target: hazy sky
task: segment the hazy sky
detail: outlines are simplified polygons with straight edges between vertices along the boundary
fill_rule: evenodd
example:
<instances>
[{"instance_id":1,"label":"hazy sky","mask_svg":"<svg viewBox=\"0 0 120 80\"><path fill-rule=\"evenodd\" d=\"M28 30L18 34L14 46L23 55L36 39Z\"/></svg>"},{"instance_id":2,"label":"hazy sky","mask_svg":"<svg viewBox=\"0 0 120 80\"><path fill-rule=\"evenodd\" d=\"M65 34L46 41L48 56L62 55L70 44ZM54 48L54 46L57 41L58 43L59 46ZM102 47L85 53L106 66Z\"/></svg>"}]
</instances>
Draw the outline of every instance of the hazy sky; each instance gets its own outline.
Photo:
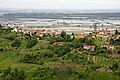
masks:
<instances>
[{"instance_id":1,"label":"hazy sky","mask_svg":"<svg viewBox=\"0 0 120 80\"><path fill-rule=\"evenodd\" d=\"M35 9L120 9L120 0L0 0L0 7L3 8L21 8L32 9L30 8Z\"/></svg>"}]
</instances>

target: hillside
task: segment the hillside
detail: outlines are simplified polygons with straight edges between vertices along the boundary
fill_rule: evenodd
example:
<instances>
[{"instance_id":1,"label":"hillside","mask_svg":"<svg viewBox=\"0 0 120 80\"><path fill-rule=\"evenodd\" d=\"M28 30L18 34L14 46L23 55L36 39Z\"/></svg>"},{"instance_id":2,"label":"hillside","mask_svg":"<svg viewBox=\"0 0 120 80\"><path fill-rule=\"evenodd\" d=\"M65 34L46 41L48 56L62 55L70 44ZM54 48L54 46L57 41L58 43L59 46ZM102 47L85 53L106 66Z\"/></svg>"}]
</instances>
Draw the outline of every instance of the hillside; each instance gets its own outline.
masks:
<instances>
[{"instance_id":1,"label":"hillside","mask_svg":"<svg viewBox=\"0 0 120 80\"><path fill-rule=\"evenodd\" d=\"M101 48L101 46L105 44L100 38L97 38L93 39L90 35L84 38L78 40L70 37L73 35L69 35L64 32L62 32L60 36L54 37L47 35L43 36L42 38L38 38L36 35L32 35L14 32L10 31L13 29L9 28L4 28L0 27L0 80L120 80L120 60L119 56L120 56L119 50L120 50L119 46L120 46L118 43L114 44L118 47L114 49L116 50L109 50L105 48ZM84 49L84 43L86 43L86 42L95 46L96 47L94 51L93 52L90 48L89 50Z\"/></svg>"}]
</instances>

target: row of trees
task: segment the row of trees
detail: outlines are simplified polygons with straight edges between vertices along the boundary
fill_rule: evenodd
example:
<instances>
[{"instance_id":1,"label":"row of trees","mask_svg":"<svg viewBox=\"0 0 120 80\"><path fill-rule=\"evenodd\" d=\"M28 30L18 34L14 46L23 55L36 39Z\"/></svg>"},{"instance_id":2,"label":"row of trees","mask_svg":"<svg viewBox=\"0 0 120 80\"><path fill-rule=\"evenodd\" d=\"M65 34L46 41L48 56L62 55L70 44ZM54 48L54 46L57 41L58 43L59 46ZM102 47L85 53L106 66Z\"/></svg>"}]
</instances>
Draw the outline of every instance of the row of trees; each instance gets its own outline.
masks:
<instances>
[{"instance_id":1,"label":"row of trees","mask_svg":"<svg viewBox=\"0 0 120 80\"><path fill-rule=\"evenodd\" d=\"M60 36L58 37L51 37L48 39L51 44L55 42L69 42L73 41L73 40L70 35L66 34L66 32L62 31Z\"/></svg>"},{"instance_id":2,"label":"row of trees","mask_svg":"<svg viewBox=\"0 0 120 80\"><path fill-rule=\"evenodd\" d=\"M19 37L14 37L14 38L11 44L12 47L20 47L20 46L23 42L24 41L28 42L26 43L24 43L26 48L31 48L37 44L37 40L36 37L33 37L29 35L25 35L21 37L26 37L25 39L23 38L23 41L19 39Z\"/></svg>"},{"instance_id":3,"label":"row of trees","mask_svg":"<svg viewBox=\"0 0 120 80\"><path fill-rule=\"evenodd\" d=\"M49 45L48 49L39 51L40 52L37 52L25 54L23 56L22 55L20 60L25 63L29 63L38 64L43 64L43 61L41 60L45 60L51 58L55 59L55 57L58 58L63 56L69 52L71 51L69 50L71 50L69 46L63 45L61 46L56 46L58 47L50 46Z\"/></svg>"},{"instance_id":4,"label":"row of trees","mask_svg":"<svg viewBox=\"0 0 120 80\"><path fill-rule=\"evenodd\" d=\"M42 56L38 54L26 54L19 60L22 62L26 63L37 64L42 65L43 63L42 58L45 58L45 56Z\"/></svg>"},{"instance_id":5,"label":"row of trees","mask_svg":"<svg viewBox=\"0 0 120 80\"><path fill-rule=\"evenodd\" d=\"M12 69L10 68L12 67L8 67L8 68L2 70L0 79L5 80L25 80L27 76L25 75L25 71L23 70L19 70L18 68Z\"/></svg>"},{"instance_id":6,"label":"row of trees","mask_svg":"<svg viewBox=\"0 0 120 80\"><path fill-rule=\"evenodd\" d=\"M119 80L120 78L119 74L117 72L113 74L113 73L98 71L93 70L92 66L91 68L87 68L79 71L80 70L75 69L75 67L73 68L72 66L68 66L63 64L64 65L58 66L60 67L48 68L50 67L46 68L40 68L40 67L34 71L32 75L32 79L36 80L40 79L41 80Z\"/></svg>"},{"instance_id":7,"label":"row of trees","mask_svg":"<svg viewBox=\"0 0 120 80\"><path fill-rule=\"evenodd\" d=\"M28 75L27 76L24 70L19 70L18 68L12 69L10 68L12 67L9 67L5 69L1 70L0 75L1 73L0 78L2 80L27 80L25 79L34 80L72 80L70 79L75 80L102 80L100 79L105 80L119 80L120 78L120 71L118 71L118 67L117 64L114 64L111 68L115 71L111 73L109 72L99 71L93 70L93 67L88 68L81 70L82 69L78 70L74 67L74 68L71 66L69 66L63 63L61 66L52 68L46 67L43 68L39 67L33 71Z\"/></svg>"}]
</instances>

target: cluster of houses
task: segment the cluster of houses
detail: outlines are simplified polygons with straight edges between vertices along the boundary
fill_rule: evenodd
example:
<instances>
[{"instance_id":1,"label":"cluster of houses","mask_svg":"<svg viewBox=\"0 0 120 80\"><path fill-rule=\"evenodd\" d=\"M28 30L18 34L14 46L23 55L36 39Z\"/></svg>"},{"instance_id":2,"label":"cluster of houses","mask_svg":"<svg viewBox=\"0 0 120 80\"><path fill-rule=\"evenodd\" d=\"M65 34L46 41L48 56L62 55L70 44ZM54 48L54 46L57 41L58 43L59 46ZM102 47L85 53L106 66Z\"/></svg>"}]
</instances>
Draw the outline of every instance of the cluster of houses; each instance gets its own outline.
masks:
<instances>
[{"instance_id":1,"label":"cluster of houses","mask_svg":"<svg viewBox=\"0 0 120 80\"><path fill-rule=\"evenodd\" d=\"M94 38L97 37L102 37L103 39L108 38L114 34L115 34L115 30L101 29L103 30L95 31L90 31L92 32L86 31L87 32L83 31L85 32L80 32L79 34L75 35L75 38L78 39L83 38L87 36L91 33Z\"/></svg>"},{"instance_id":2,"label":"cluster of houses","mask_svg":"<svg viewBox=\"0 0 120 80\"><path fill-rule=\"evenodd\" d=\"M75 39L85 38L87 36L91 33L93 38L99 37L103 38L101 39L106 43L100 47L105 48L108 50L113 50L117 47L116 46L109 43L108 39L114 35L115 34L115 30L111 30L103 29L95 32L82 32L79 34L74 35ZM84 44L83 47L84 50L87 50L94 51L96 47L95 45L90 45ZM64 44L64 42L56 42L54 43L53 44L53 45L58 46L60 46ZM115 38L119 38L118 37L120 38L120 36L119 35Z\"/></svg>"},{"instance_id":3,"label":"cluster of houses","mask_svg":"<svg viewBox=\"0 0 120 80\"><path fill-rule=\"evenodd\" d=\"M105 45L101 47L104 47L108 49L109 50L114 50L115 48L115 46L110 44L108 40L110 39L108 38L110 38L114 35L116 30L113 30L103 29L101 30L92 32L86 31L88 32L80 32L79 34L75 34L74 37L76 39L78 39L83 38L87 36L91 33L93 38L99 37L103 38L102 39L105 43ZM39 37L43 37L44 35L48 35L48 34L54 37L57 36L59 36L60 35L62 31L51 30L41 29L37 30L33 29L19 29L15 28L15 29L11 31L16 32L23 32L21 33L33 35L34 34L38 36ZM96 47L93 45L85 45L84 44L83 49L88 50L94 51ZM62 42L56 42L52 45L58 45L59 46L65 44ZM117 35L116 40L117 38L120 39L120 35Z\"/></svg>"},{"instance_id":4,"label":"cluster of houses","mask_svg":"<svg viewBox=\"0 0 120 80\"><path fill-rule=\"evenodd\" d=\"M107 48L109 50L114 50L115 48L115 46L109 43L109 40L112 36L113 38L113 34L114 35L116 30L113 30L103 29L98 31L92 32L82 32L79 34L75 35L76 40L77 39L84 38L90 34L91 33L93 38L100 37L101 37L105 44L106 45L101 46ZM83 49L88 50L94 51L95 50L95 46L93 45L85 45L84 44ZM116 39L120 39L120 37L118 34L116 38Z\"/></svg>"},{"instance_id":5,"label":"cluster of houses","mask_svg":"<svg viewBox=\"0 0 120 80\"><path fill-rule=\"evenodd\" d=\"M84 44L83 49L88 50L94 51L96 47L97 46L91 45L85 45ZM109 45L100 46L107 49L108 50L114 50L115 48L115 46L113 45L107 44Z\"/></svg>"},{"instance_id":6,"label":"cluster of houses","mask_svg":"<svg viewBox=\"0 0 120 80\"><path fill-rule=\"evenodd\" d=\"M61 31L52 30L40 29L39 30L33 29L20 29L16 28L11 31L13 32L17 32L25 34L35 35L39 37L43 37L45 35L49 35L54 37L60 35Z\"/></svg>"}]
</instances>

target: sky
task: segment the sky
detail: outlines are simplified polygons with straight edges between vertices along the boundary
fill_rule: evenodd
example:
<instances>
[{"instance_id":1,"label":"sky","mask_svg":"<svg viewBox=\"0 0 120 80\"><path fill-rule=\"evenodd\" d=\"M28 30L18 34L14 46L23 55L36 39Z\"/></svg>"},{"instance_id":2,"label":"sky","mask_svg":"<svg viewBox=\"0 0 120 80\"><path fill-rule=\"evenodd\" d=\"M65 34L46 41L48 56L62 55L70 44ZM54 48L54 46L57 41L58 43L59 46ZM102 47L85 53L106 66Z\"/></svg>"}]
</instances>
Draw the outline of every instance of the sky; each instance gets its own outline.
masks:
<instances>
[{"instance_id":1,"label":"sky","mask_svg":"<svg viewBox=\"0 0 120 80\"><path fill-rule=\"evenodd\" d=\"M13 8L28 9L120 9L120 0L0 0L0 8Z\"/></svg>"}]
</instances>

